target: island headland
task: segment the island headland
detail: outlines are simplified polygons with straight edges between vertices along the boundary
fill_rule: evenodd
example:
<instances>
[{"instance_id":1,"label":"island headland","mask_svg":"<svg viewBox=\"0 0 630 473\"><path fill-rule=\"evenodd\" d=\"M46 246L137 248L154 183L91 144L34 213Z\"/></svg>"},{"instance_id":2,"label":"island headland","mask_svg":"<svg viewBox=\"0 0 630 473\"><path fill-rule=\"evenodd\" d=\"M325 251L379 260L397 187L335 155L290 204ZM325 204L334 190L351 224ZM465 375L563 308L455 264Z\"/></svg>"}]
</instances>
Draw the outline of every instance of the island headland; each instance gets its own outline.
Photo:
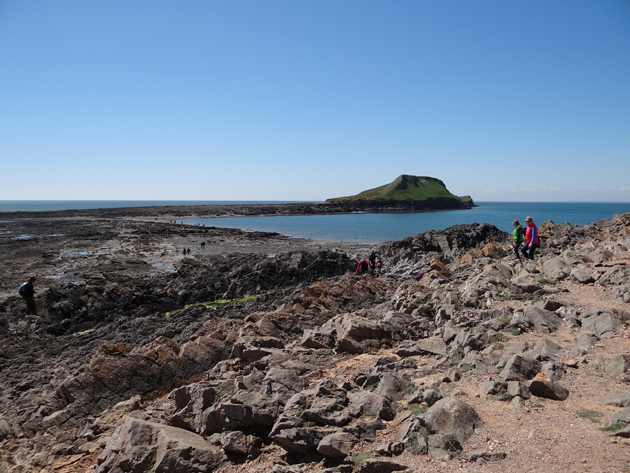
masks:
<instances>
[{"instance_id":1,"label":"island headland","mask_svg":"<svg viewBox=\"0 0 630 473\"><path fill-rule=\"evenodd\" d=\"M92 217L115 218L132 217L199 218L251 216L319 215L353 213L379 213L414 212L442 210L468 209L476 206L470 196L457 197L449 192L441 180L429 177L402 175L385 186L363 192L355 196L329 199L324 202L304 202L280 204L271 203L257 204L211 205L182 205L139 207L126 207L106 209L81 209L50 211L10 212L0 212L3 218L21 218L27 215L32 218L44 218L53 215L57 217Z\"/></svg>"},{"instance_id":2,"label":"island headland","mask_svg":"<svg viewBox=\"0 0 630 473\"><path fill-rule=\"evenodd\" d=\"M508 234L488 224L459 225L372 246L293 239L274 234L176 224L140 213L123 216L107 210L86 215L50 211L37 218L0 217L0 472L111 473L126 471L261 473L409 471L452 472L483 466L484 472L517 472L533 461L567 471L626 471L630 424L628 380L630 365L630 213L582 226L547 221L539 225L542 246L534 261L515 261ZM38 315L25 315L25 301L16 293L19 285L34 274ZM382 271L355 275L357 260L373 252L383 260Z\"/></svg>"}]
</instances>

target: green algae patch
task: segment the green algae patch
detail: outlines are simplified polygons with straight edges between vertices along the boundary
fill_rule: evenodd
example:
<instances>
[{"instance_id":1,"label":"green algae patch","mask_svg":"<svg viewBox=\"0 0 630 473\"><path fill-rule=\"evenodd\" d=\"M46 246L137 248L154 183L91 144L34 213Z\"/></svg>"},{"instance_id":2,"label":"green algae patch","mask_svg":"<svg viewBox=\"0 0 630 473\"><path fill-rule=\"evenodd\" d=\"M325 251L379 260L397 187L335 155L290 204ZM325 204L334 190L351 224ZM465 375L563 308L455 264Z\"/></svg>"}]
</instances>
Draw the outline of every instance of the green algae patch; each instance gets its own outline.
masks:
<instances>
[{"instance_id":1,"label":"green algae patch","mask_svg":"<svg viewBox=\"0 0 630 473\"><path fill-rule=\"evenodd\" d=\"M193 304L185 305L184 308L171 311L165 313L163 317L169 317L185 310L192 306L200 304L209 309L216 310L219 305L256 299L262 294L257 295L246 295L242 298L228 299L222 299L211 301L207 301Z\"/></svg>"}]
</instances>

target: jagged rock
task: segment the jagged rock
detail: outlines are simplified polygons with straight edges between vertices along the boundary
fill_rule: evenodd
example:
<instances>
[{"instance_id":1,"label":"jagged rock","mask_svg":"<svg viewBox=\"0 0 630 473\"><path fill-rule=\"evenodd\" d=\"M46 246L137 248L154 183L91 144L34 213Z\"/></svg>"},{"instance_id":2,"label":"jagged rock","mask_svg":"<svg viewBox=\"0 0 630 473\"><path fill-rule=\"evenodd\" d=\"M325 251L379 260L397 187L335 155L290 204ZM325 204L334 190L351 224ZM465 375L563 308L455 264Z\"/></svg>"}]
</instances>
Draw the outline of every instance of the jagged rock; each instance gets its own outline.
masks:
<instances>
[{"instance_id":1,"label":"jagged rock","mask_svg":"<svg viewBox=\"0 0 630 473\"><path fill-rule=\"evenodd\" d=\"M583 284L586 284L593 283L595 280L591 275L582 270L578 268L574 268L571 272L570 275L573 279Z\"/></svg>"},{"instance_id":2,"label":"jagged rock","mask_svg":"<svg viewBox=\"0 0 630 473\"><path fill-rule=\"evenodd\" d=\"M586 351L590 350L599 340L599 337L595 335L586 333L578 333L574 338L574 343L577 347Z\"/></svg>"},{"instance_id":3,"label":"jagged rock","mask_svg":"<svg viewBox=\"0 0 630 473\"><path fill-rule=\"evenodd\" d=\"M327 457L336 458L345 458L347 454L351 451L353 447L358 441L356 437L346 432L335 432L324 437L318 445L317 450L319 453Z\"/></svg>"},{"instance_id":4,"label":"jagged rock","mask_svg":"<svg viewBox=\"0 0 630 473\"><path fill-rule=\"evenodd\" d=\"M627 424L630 424L630 407L626 407L625 409L615 414L612 418L610 422L610 424L614 424L619 422L623 422Z\"/></svg>"},{"instance_id":5,"label":"jagged rock","mask_svg":"<svg viewBox=\"0 0 630 473\"><path fill-rule=\"evenodd\" d=\"M291 428L287 429L283 429L272 437L272 441L288 452L294 454L306 454L316 452L319 444L324 437L324 433L313 429L305 428Z\"/></svg>"},{"instance_id":6,"label":"jagged rock","mask_svg":"<svg viewBox=\"0 0 630 473\"><path fill-rule=\"evenodd\" d=\"M604 404L616 406L621 407L626 407L630 406L630 392L625 392L623 393L617 393L608 395L601 398L601 402Z\"/></svg>"},{"instance_id":7,"label":"jagged rock","mask_svg":"<svg viewBox=\"0 0 630 473\"><path fill-rule=\"evenodd\" d=\"M562 364L554 362L548 362L543 364L540 371L552 381L556 381L562 378L566 374L566 370Z\"/></svg>"},{"instance_id":8,"label":"jagged rock","mask_svg":"<svg viewBox=\"0 0 630 473\"><path fill-rule=\"evenodd\" d=\"M449 461L453 458L453 454L461 453L462 447L459 442L455 439L453 435L446 435L438 433L429 437L428 444L429 455L436 460Z\"/></svg>"},{"instance_id":9,"label":"jagged rock","mask_svg":"<svg viewBox=\"0 0 630 473\"><path fill-rule=\"evenodd\" d=\"M369 458L361 462L357 473L390 473L396 471L403 471L409 469L406 465L395 462L391 460L380 458Z\"/></svg>"},{"instance_id":10,"label":"jagged rock","mask_svg":"<svg viewBox=\"0 0 630 473\"><path fill-rule=\"evenodd\" d=\"M605 368L606 375L612 378L619 376L626 372L630 367L630 355L623 354L619 355L616 355L612 360Z\"/></svg>"},{"instance_id":11,"label":"jagged rock","mask_svg":"<svg viewBox=\"0 0 630 473\"><path fill-rule=\"evenodd\" d=\"M505 452L470 452L467 457L469 462L476 462L480 459L487 461L499 461L504 459L508 456Z\"/></svg>"},{"instance_id":12,"label":"jagged rock","mask_svg":"<svg viewBox=\"0 0 630 473\"><path fill-rule=\"evenodd\" d=\"M534 277L528 274L526 274L517 277L512 280L512 289L518 292L531 294L537 291L542 288L542 287Z\"/></svg>"},{"instance_id":13,"label":"jagged rock","mask_svg":"<svg viewBox=\"0 0 630 473\"><path fill-rule=\"evenodd\" d=\"M529 321L539 332L547 334L552 332L564 325L564 321L556 314L539 308L534 306L529 306L524 309L524 315Z\"/></svg>"},{"instance_id":14,"label":"jagged rock","mask_svg":"<svg viewBox=\"0 0 630 473\"><path fill-rule=\"evenodd\" d=\"M571 270L570 269L565 262L563 258L559 257L555 257L547 260L543 263L543 267L546 274L553 280L561 281L569 276Z\"/></svg>"},{"instance_id":15,"label":"jagged rock","mask_svg":"<svg viewBox=\"0 0 630 473\"><path fill-rule=\"evenodd\" d=\"M4 419L0 419L0 441L4 440L4 439L10 435L12 431L10 426L8 422Z\"/></svg>"},{"instance_id":16,"label":"jagged rock","mask_svg":"<svg viewBox=\"0 0 630 473\"><path fill-rule=\"evenodd\" d=\"M398 401L404 398L407 393L406 391L409 386L409 382L406 381L389 373L385 373L374 393L375 394L380 395L392 401Z\"/></svg>"},{"instance_id":17,"label":"jagged rock","mask_svg":"<svg viewBox=\"0 0 630 473\"><path fill-rule=\"evenodd\" d=\"M390 421L394 419L396 415L396 412L388 399L382 396L368 392L359 392L355 393L348 393L348 397L353 407L360 416L364 412L386 421Z\"/></svg>"},{"instance_id":18,"label":"jagged rock","mask_svg":"<svg viewBox=\"0 0 630 473\"><path fill-rule=\"evenodd\" d=\"M213 471L227 459L224 452L197 435L185 430L128 417L122 425L113 433L104 450L98 459L98 466L94 473L104 473L122 471L185 471L193 473L208 473Z\"/></svg>"},{"instance_id":19,"label":"jagged rock","mask_svg":"<svg viewBox=\"0 0 630 473\"><path fill-rule=\"evenodd\" d=\"M531 394L535 396L549 399L563 401L567 399L569 395L569 391L560 384L541 378L532 380L529 387Z\"/></svg>"},{"instance_id":20,"label":"jagged rock","mask_svg":"<svg viewBox=\"0 0 630 473\"><path fill-rule=\"evenodd\" d=\"M463 401L454 397L449 397L441 400L436 403L427 410L424 415L424 420L428 429L432 432L447 435L453 435L461 445L473 434L475 429L482 426L483 422L474 409Z\"/></svg>"},{"instance_id":21,"label":"jagged rock","mask_svg":"<svg viewBox=\"0 0 630 473\"><path fill-rule=\"evenodd\" d=\"M501 373L498 375L498 379L505 381L526 381L533 378L540 370L541 364L536 360L520 356L521 355L514 355L509 358Z\"/></svg>"},{"instance_id":22,"label":"jagged rock","mask_svg":"<svg viewBox=\"0 0 630 473\"><path fill-rule=\"evenodd\" d=\"M565 348L561 345L543 338L544 339L539 340L531 350L526 353L526 355L539 361L553 360L557 359L558 356Z\"/></svg>"},{"instance_id":23,"label":"jagged rock","mask_svg":"<svg viewBox=\"0 0 630 473\"><path fill-rule=\"evenodd\" d=\"M581 331L590 334L596 335L601 338L605 334L612 334L622 327L622 321L615 315L607 312L600 315L587 318L582 321Z\"/></svg>"},{"instance_id":24,"label":"jagged rock","mask_svg":"<svg viewBox=\"0 0 630 473\"><path fill-rule=\"evenodd\" d=\"M432 337L430 338L420 340L412 344L401 347L394 351L395 354L400 357L405 357L430 354L434 354L442 356L446 355L447 347L443 339L439 337Z\"/></svg>"},{"instance_id":25,"label":"jagged rock","mask_svg":"<svg viewBox=\"0 0 630 473\"><path fill-rule=\"evenodd\" d=\"M386 425L379 419L375 419L367 423L363 422L357 422L351 425L345 427L344 426L342 430L353 435L361 440L374 440L376 436L376 431L385 429Z\"/></svg>"},{"instance_id":26,"label":"jagged rock","mask_svg":"<svg viewBox=\"0 0 630 473\"><path fill-rule=\"evenodd\" d=\"M618 431L610 435L624 438L630 438L630 425L629 425L624 428Z\"/></svg>"},{"instance_id":27,"label":"jagged rock","mask_svg":"<svg viewBox=\"0 0 630 473\"><path fill-rule=\"evenodd\" d=\"M508 394L516 397L517 396L523 399L528 399L532 396L529 389L525 384L520 381L507 381L507 390Z\"/></svg>"}]
</instances>

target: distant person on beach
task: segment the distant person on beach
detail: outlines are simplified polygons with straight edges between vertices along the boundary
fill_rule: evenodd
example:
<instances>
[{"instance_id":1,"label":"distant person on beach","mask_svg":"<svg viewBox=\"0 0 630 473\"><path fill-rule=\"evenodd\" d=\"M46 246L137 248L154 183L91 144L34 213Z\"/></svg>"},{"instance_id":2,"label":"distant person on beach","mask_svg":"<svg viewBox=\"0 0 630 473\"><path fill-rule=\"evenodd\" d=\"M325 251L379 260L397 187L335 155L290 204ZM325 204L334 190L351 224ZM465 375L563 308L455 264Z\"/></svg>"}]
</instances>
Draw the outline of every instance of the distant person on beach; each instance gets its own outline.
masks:
<instances>
[{"instance_id":1,"label":"distant person on beach","mask_svg":"<svg viewBox=\"0 0 630 473\"><path fill-rule=\"evenodd\" d=\"M363 258L359 260L355 273L356 274L367 273L369 269L370 265L369 261Z\"/></svg>"},{"instance_id":2,"label":"distant person on beach","mask_svg":"<svg viewBox=\"0 0 630 473\"><path fill-rule=\"evenodd\" d=\"M204 249L205 247L205 242L202 241L201 244L201 249Z\"/></svg>"},{"instance_id":3,"label":"distant person on beach","mask_svg":"<svg viewBox=\"0 0 630 473\"><path fill-rule=\"evenodd\" d=\"M376 257L375 265L375 269L378 274L380 274L382 270L382 262L380 258L381 257Z\"/></svg>"},{"instance_id":4,"label":"distant person on beach","mask_svg":"<svg viewBox=\"0 0 630 473\"><path fill-rule=\"evenodd\" d=\"M191 250L189 249L191 248L187 248L186 253L187 251L188 256L189 255Z\"/></svg>"},{"instance_id":5,"label":"distant person on beach","mask_svg":"<svg viewBox=\"0 0 630 473\"><path fill-rule=\"evenodd\" d=\"M512 240L513 240L512 245L517 259L520 261L520 252L519 254L520 247L524 240L524 231L523 227L518 220L514 220L513 223L514 231L513 229Z\"/></svg>"},{"instance_id":6,"label":"distant person on beach","mask_svg":"<svg viewBox=\"0 0 630 473\"><path fill-rule=\"evenodd\" d=\"M525 220L526 224L525 235L525 244L521 250L526 259L532 260L536 249L540 247L540 242L538 234L537 226L535 225L531 216L527 216Z\"/></svg>"},{"instance_id":7,"label":"distant person on beach","mask_svg":"<svg viewBox=\"0 0 630 473\"><path fill-rule=\"evenodd\" d=\"M35 292L33 283L37 280L36 276L32 276L27 279L27 281L20 286L18 290L19 295L22 296L26 303L27 308L26 315L37 315L36 305L34 299L34 294Z\"/></svg>"},{"instance_id":8,"label":"distant person on beach","mask_svg":"<svg viewBox=\"0 0 630 473\"><path fill-rule=\"evenodd\" d=\"M185 247L182 251L182 252L185 257L186 253L186 249Z\"/></svg>"},{"instance_id":9,"label":"distant person on beach","mask_svg":"<svg viewBox=\"0 0 630 473\"><path fill-rule=\"evenodd\" d=\"M372 251L369 257L369 261L371 266L372 271L374 272L376 268L376 253L373 251Z\"/></svg>"}]
</instances>

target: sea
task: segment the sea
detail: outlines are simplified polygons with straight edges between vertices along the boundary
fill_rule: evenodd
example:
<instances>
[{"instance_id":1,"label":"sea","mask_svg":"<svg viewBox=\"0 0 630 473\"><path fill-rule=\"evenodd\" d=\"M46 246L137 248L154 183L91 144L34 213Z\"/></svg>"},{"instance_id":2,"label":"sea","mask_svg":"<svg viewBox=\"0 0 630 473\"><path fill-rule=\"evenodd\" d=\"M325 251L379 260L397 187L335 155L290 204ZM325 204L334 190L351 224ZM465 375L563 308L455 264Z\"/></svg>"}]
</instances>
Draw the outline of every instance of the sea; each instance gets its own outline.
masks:
<instances>
[{"instance_id":1,"label":"sea","mask_svg":"<svg viewBox=\"0 0 630 473\"><path fill-rule=\"evenodd\" d=\"M297 238L307 238L317 240L374 243L393 240L432 230L440 230L453 225L472 223L489 223L505 231L512 231L512 221L517 218L523 225L526 216L531 215L537 225L549 219L557 224L564 222L581 225L603 219L611 219L615 213L630 213L630 203L532 202L478 202L474 209L407 213L351 214L294 216L277 216L187 219L177 221L185 224L235 228L251 231L274 232ZM82 209L180 205L207 205L293 203L288 201L0 201L0 211L20 211Z\"/></svg>"}]
</instances>

